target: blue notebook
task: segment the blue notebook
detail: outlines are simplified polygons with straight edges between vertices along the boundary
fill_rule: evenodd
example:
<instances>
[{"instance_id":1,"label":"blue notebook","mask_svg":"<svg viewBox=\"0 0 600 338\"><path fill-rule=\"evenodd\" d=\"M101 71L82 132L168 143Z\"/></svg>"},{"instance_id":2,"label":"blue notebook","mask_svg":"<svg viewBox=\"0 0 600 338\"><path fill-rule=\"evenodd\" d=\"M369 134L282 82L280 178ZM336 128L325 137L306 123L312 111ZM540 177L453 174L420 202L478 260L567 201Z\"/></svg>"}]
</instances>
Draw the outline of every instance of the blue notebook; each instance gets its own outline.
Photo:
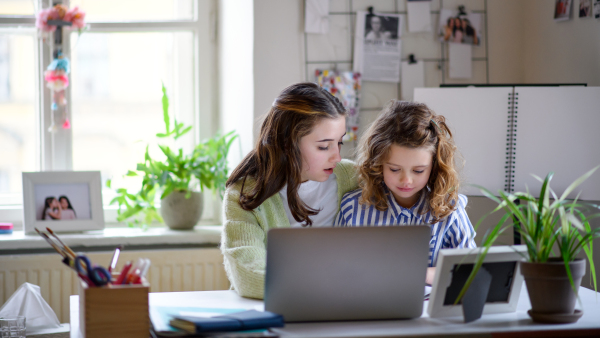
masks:
<instances>
[{"instance_id":1,"label":"blue notebook","mask_svg":"<svg viewBox=\"0 0 600 338\"><path fill-rule=\"evenodd\" d=\"M284 320L282 316L268 311L262 312L254 310L245 311L233 313L207 318L188 316L176 316L168 323L172 326L184 330L189 333L215 332L228 331L251 330L265 329L273 327L284 327Z\"/></svg>"}]
</instances>

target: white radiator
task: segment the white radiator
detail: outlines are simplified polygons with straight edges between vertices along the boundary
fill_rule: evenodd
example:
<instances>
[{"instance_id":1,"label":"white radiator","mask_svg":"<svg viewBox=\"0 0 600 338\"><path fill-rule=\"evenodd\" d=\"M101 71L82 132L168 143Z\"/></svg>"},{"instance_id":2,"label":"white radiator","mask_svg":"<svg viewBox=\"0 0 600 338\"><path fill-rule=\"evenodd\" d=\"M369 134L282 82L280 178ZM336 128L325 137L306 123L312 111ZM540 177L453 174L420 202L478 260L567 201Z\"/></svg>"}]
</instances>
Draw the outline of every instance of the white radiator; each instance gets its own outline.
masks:
<instances>
[{"instance_id":1,"label":"white radiator","mask_svg":"<svg viewBox=\"0 0 600 338\"><path fill-rule=\"evenodd\" d=\"M151 292L184 291L223 290L229 289L229 282L225 274L222 255L218 248L201 248L199 249L178 249L143 251L122 251L117 266L118 272L128 260L134 260L140 257L149 258L152 262L147 278L151 285ZM73 271L61 263L61 257L57 254L37 254L35 255L22 255L0 256L0 305L4 303L21 284L28 282L40 286L42 296L55 312L61 322L69 323L69 296L77 293L77 276ZM86 254L93 263L107 267L112 256L112 252L99 252Z\"/></svg>"}]
</instances>

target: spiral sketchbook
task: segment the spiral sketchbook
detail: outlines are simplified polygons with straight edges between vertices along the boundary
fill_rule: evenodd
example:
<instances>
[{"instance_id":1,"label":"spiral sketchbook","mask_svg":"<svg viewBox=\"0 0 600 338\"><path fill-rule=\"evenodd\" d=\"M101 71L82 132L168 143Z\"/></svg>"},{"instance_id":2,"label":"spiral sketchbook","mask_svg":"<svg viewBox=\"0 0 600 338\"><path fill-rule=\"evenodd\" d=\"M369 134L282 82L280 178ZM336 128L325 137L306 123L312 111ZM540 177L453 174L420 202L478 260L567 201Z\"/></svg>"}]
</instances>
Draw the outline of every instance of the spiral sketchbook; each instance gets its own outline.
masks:
<instances>
[{"instance_id":1,"label":"spiral sketchbook","mask_svg":"<svg viewBox=\"0 0 600 338\"><path fill-rule=\"evenodd\" d=\"M443 115L452 132L459 152L464 160L464 166L460 172L463 179L461 192L468 195L477 196L483 195L479 189L470 184L481 185L496 194L499 190L511 192L529 190L536 198L542 185L532 174L544 178L550 170L555 173L550 185L557 194L561 194L577 178L600 164L599 128L600 124L600 87L542 87L508 86L504 87L421 88L415 89L414 101L425 103L439 115ZM569 196L574 199L581 190L580 200L600 201L600 171L595 173Z\"/></svg>"}]
</instances>

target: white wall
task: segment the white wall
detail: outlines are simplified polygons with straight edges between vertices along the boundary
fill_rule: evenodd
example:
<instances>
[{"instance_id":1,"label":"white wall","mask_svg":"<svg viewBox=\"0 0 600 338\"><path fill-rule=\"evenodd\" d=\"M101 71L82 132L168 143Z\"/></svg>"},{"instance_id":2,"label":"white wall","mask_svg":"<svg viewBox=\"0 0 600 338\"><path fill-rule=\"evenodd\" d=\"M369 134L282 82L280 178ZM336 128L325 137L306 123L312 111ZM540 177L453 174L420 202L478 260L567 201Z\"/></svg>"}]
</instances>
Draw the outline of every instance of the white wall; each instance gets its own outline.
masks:
<instances>
[{"instance_id":1,"label":"white wall","mask_svg":"<svg viewBox=\"0 0 600 338\"><path fill-rule=\"evenodd\" d=\"M531 83L553 83L576 82L586 83L590 86L600 86L600 19L578 17L579 1L573 1L573 6L571 10L571 21L553 22L553 6L550 6L546 0L523 1L524 22L522 31L524 36L523 55L523 62L524 82Z\"/></svg>"},{"instance_id":2,"label":"white wall","mask_svg":"<svg viewBox=\"0 0 600 338\"><path fill-rule=\"evenodd\" d=\"M254 102L255 140L257 136L262 116L267 113L278 94L287 86L304 80L304 52L302 36L303 26L303 1L256 0L254 4L254 80L255 91Z\"/></svg>"},{"instance_id":3,"label":"white wall","mask_svg":"<svg viewBox=\"0 0 600 338\"><path fill-rule=\"evenodd\" d=\"M524 47L523 20L525 16L523 12L523 0L488 0L488 43L490 83L520 83L524 82L523 69L523 45Z\"/></svg>"}]
</instances>

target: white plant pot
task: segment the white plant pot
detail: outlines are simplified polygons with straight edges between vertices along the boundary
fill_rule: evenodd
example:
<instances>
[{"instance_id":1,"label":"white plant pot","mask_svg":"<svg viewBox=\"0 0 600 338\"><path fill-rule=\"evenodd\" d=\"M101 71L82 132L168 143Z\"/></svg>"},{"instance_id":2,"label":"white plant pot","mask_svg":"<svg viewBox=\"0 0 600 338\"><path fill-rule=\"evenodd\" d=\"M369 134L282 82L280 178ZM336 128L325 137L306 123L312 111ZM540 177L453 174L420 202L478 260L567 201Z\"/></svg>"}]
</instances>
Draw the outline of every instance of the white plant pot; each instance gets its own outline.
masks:
<instances>
[{"instance_id":1,"label":"white plant pot","mask_svg":"<svg viewBox=\"0 0 600 338\"><path fill-rule=\"evenodd\" d=\"M161 206L160 211L164 221L169 228L176 230L188 230L193 228L197 224L201 217L203 210L203 198L201 193L197 192L191 192L191 196L189 198L185 198L186 192L172 192L163 199L161 201Z\"/></svg>"}]
</instances>

